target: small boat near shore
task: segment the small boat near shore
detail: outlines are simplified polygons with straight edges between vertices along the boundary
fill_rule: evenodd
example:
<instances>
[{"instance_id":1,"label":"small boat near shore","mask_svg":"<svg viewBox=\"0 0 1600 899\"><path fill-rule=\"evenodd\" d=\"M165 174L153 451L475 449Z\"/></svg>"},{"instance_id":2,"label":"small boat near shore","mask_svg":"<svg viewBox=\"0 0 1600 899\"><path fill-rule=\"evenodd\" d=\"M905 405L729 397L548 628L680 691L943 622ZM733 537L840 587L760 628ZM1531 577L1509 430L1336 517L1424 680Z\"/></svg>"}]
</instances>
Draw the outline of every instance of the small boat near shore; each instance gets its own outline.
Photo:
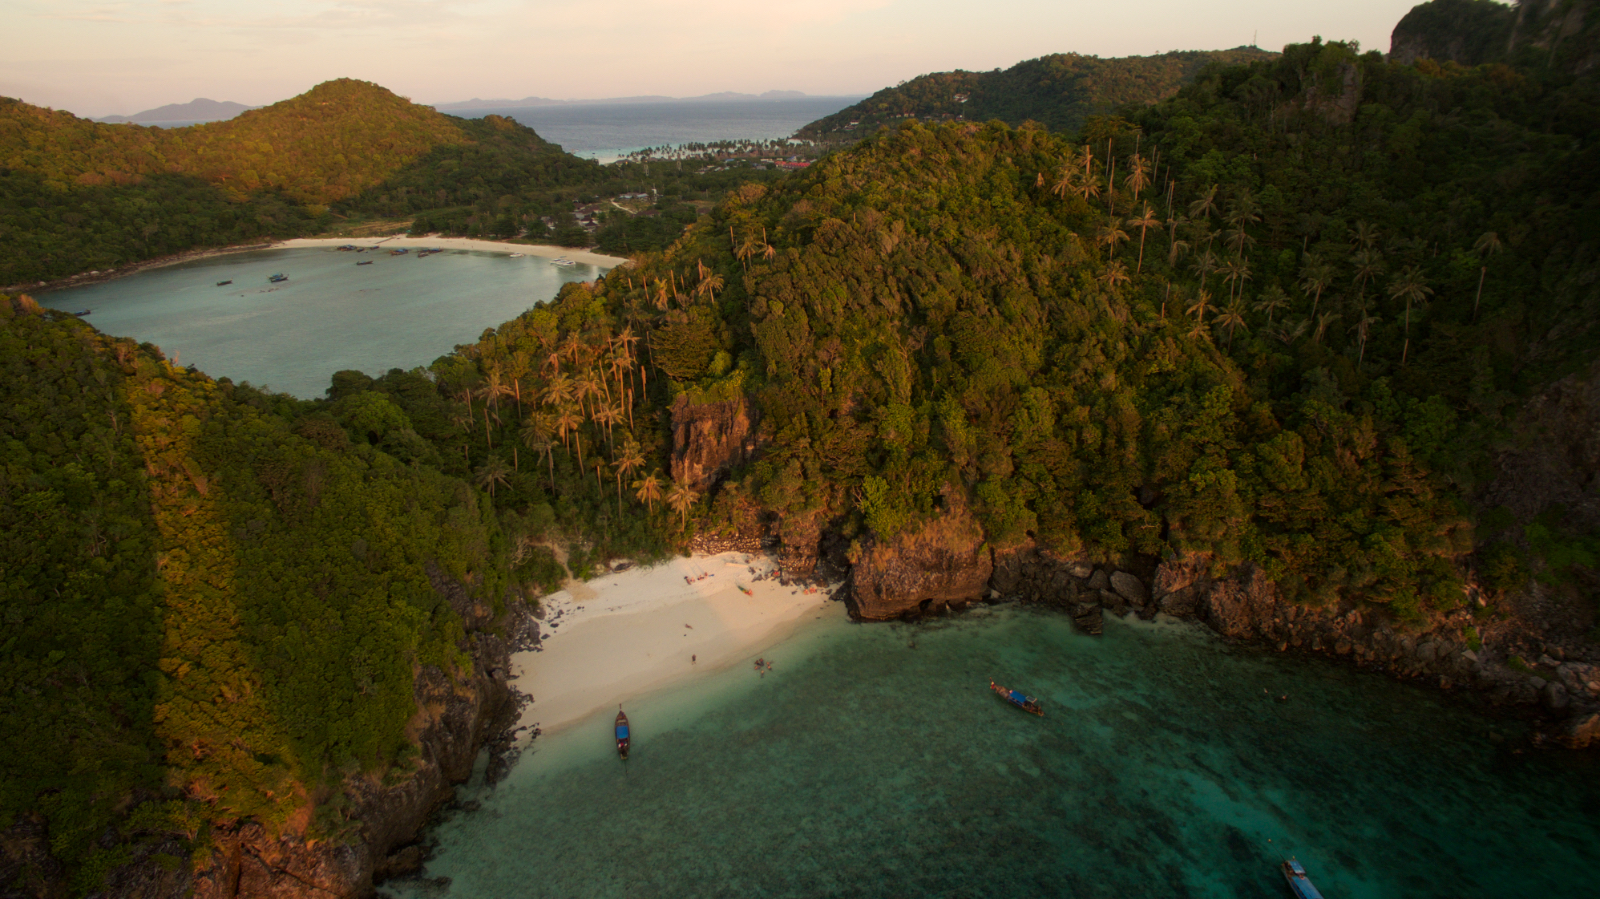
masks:
<instances>
[{"instance_id":1,"label":"small boat near shore","mask_svg":"<svg viewBox=\"0 0 1600 899\"><path fill-rule=\"evenodd\" d=\"M619 709L615 721L615 736L617 748L620 758L625 762L628 758L631 739L629 722L619 703Z\"/></svg>"},{"instance_id":2,"label":"small boat near shore","mask_svg":"<svg viewBox=\"0 0 1600 899\"><path fill-rule=\"evenodd\" d=\"M551 261L551 265L566 266L576 266L575 262L564 257L559 257Z\"/></svg>"},{"instance_id":3,"label":"small boat near shore","mask_svg":"<svg viewBox=\"0 0 1600 899\"><path fill-rule=\"evenodd\" d=\"M525 254L519 253L511 253L508 258L523 258Z\"/></svg>"},{"instance_id":4,"label":"small boat near shore","mask_svg":"<svg viewBox=\"0 0 1600 899\"><path fill-rule=\"evenodd\" d=\"M1035 697L1027 696L1021 692L1004 687L991 680L989 685L991 690L1009 703L1032 714L1042 717L1044 713L1039 702Z\"/></svg>"},{"instance_id":5,"label":"small boat near shore","mask_svg":"<svg viewBox=\"0 0 1600 899\"><path fill-rule=\"evenodd\" d=\"M373 260L365 260L363 261L359 261L355 264L358 266L371 265L373 264Z\"/></svg>"},{"instance_id":6,"label":"small boat near shore","mask_svg":"<svg viewBox=\"0 0 1600 899\"><path fill-rule=\"evenodd\" d=\"M1293 895L1299 899L1325 899L1312 883L1303 867L1297 860L1290 858L1281 863L1280 869Z\"/></svg>"},{"instance_id":7,"label":"small boat near shore","mask_svg":"<svg viewBox=\"0 0 1600 899\"><path fill-rule=\"evenodd\" d=\"M288 276L280 273L271 275L268 279L270 283L280 283L288 280Z\"/></svg>"},{"instance_id":8,"label":"small boat near shore","mask_svg":"<svg viewBox=\"0 0 1600 899\"><path fill-rule=\"evenodd\" d=\"M230 285L234 282L230 279L217 282L216 286L226 286Z\"/></svg>"},{"instance_id":9,"label":"small boat near shore","mask_svg":"<svg viewBox=\"0 0 1600 899\"><path fill-rule=\"evenodd\" d=\"M92 310L86 309L72 314L77 317L85 317L90 315Z\"/></svg>"}]
</instances>

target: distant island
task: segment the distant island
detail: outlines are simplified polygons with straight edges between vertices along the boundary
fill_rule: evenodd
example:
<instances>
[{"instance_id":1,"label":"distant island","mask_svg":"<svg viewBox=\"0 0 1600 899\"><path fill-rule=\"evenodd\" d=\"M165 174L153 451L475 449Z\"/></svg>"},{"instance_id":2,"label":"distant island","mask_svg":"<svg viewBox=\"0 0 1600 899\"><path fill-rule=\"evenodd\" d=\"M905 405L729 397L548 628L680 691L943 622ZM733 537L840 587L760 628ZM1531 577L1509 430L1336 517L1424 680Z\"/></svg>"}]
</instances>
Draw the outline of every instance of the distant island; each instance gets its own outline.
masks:
<instances>
[{"instance_id":1,"label":"distant island","mask_svg":"<svg viewBox=\"0 0 1600 899\"><path fill-rule=\"evenodd\" d=\"M611 98L577 99L562 100L533 96L516 99L501 98L493 99L474 98L470 100L433 104L433 108L442 111L486 109L497 109L612 104L697 102L765 101L802 99L815 96L796 91L770 90L760 94L752 94L728 91L690 97L673 97L661 95L647 95Z\"/></svg>"},{"instance_id":2,"label":"distant island","mask_svg":"<svg viewBox=\"0 0 1600 899\"><path fill-rule=\"evenodd\" d=\"M166 105L127 116L114 115L100 118L94 121L110 124L154 124L175 123L194 124L228 120L255 107L230 101L216 101L205 98L198 98L187 103Z\"/></svg>"}]
</instances>

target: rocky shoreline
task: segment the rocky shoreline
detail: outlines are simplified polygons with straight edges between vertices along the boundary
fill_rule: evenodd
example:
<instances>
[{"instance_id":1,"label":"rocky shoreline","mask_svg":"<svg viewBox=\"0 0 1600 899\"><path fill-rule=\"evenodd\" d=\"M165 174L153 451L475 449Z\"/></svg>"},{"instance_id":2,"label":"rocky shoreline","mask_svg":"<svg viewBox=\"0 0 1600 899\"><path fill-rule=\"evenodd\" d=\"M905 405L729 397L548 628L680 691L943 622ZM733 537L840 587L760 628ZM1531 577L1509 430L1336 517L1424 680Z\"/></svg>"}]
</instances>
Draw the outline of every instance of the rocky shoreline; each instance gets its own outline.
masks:
<instances>
[{"instance_id":1,"label":"rocky shoreline","mask_svg":"<svg viewBox=\"0 0 1600 899\"><path fill-rule=\"evenodd\" d=\"M923 556L901 570L879 558L874 568L852 570L845 598L854 616L863 620L914 618L977 601L1034 603L1063 611L1086 633L1099 634L1105 615L1136 615L1145 621L1160 614L1201 623L1228 640L1259 645L1281 652L1303 652L1337 659L1398 678L1424 682L1443 690L1474 690L1496 705L1523 709L1537 715L1536 743L1581 748L1600 745L1600 651L1588 643L1556 641L1542 636L1525 611L1514 606L1492 615L1483 593L1471 586L1465 606L1403 627L1378 610L1346 604L1317 608L1286 601L1260 569L1248 568L1226 577L1212 577L1210 558L1199 554L1126 569L1061 558L1031 545L1003 552L946 554L938 581L931 584ZM1523 602L1548 601L1549 597L1529 596Z\"/></svg>"}]
</instances>

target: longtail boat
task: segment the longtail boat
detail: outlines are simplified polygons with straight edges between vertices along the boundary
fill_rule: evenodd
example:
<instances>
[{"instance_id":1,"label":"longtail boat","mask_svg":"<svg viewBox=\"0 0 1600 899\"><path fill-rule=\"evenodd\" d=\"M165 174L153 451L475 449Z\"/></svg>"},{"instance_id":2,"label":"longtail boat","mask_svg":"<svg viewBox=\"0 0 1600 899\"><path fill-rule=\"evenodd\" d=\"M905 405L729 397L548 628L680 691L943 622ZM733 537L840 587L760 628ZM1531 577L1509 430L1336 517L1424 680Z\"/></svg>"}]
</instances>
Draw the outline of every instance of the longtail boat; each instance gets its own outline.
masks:
<instances>
[{"instance_id":1,"label":"longtail boat","mask_svg":"<svg viewBox=\"0 0 1600 899\"><path fill-rule=\"evenodd\" d=\"M1281 871L1296 899L1323 899L1322 895L1309 879L1307 873L1303 867L1297 860L1291 858L1282 862Z\"/></svg>"},{"instance_id":2,"label":"longtail boat","mask_svg":"<svg viewBox=\"0 0 1600 899\"><path fill-rule=\"evenodd\" d=\"M991 680L990 685L991 690L1010 703L1025 711L1042 717L1044 713L1039 702L1035 697L1027 696L1020 691L1016 691L997 684Z\"/></svg>"},{"instance_id":3,"label":"longtail boat","mask_svg":"<svg viewBox=\"0 0 1600 899\"><path fill-rule=\"evenodd\" d=\"M622 760L627 761L630 744L630 729L627 717L619 705L619 710L615 720L615 735L618 753Z\"/></svg>"}]
</instances>

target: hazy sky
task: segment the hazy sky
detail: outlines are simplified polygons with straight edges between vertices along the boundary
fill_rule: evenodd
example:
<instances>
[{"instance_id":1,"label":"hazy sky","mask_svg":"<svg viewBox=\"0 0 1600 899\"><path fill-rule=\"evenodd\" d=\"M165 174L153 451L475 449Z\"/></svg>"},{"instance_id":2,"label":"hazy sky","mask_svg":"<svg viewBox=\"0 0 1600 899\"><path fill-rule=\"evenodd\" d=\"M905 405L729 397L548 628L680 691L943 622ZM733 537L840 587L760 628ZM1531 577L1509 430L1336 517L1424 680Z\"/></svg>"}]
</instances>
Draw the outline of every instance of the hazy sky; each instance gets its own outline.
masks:
<instances>
[{"instance_id":1,"label":"hazy sky","mask_svg":"<svg viewBox=\"0 0 1600 899\"><path fill-rule=\"evenodd\" d=\"M125 114L198 97L262 105L301 93L320 81L347 76L373 81L421 103L497 97L596 98L648 94L687 96L723 91L799 90L811 94L864 94L931 71L1001 68L1055 51L1115 56L1240 46L1253 38L1267 50L1312 38L1358 40L1365 49L1387 50L1391 28L1413 5L1412 0L1348 0L1310 3L1303 0L966 0L471 0L2 0L8 38L0 69L0 94L89 116Z\"/></svg>"}]
</instances>

